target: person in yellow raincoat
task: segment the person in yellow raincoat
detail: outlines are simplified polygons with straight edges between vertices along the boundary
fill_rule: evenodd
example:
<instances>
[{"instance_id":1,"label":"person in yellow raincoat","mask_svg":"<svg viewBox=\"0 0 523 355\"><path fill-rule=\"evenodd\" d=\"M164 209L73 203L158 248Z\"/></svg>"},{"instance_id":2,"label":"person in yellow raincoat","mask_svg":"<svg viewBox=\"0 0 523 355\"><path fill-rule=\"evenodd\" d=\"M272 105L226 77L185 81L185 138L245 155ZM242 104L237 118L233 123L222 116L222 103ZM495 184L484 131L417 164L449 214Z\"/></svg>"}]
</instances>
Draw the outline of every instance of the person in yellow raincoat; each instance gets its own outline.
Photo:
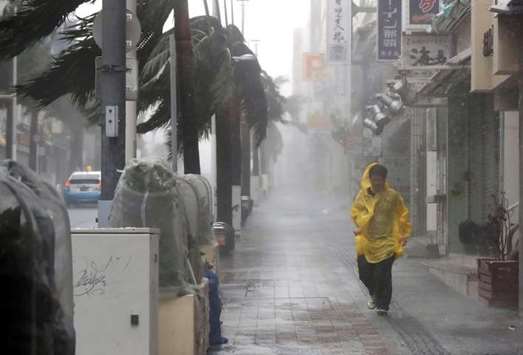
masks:
<instances>
[{"instance_id":1,"label":"person in yellow raincoat","mask_svg":"<svg viewBox=\"0 0 523 355\"><path fill-rule=\"evenodd\" d=\"M369 309L375 309L381 315L387 314L391 300L392 292L392 277L391 273L394 260L403 254L406 241L411 232L411 225L409 221L409 213L401 195L388 184L386 179L388 174L386 167L378 163L373 163L366 168L361 181L361 188L352 205L351 215L356 227L355 231L357 259L360 279L368 290L371 297L368 303Z\"/></svg>"}]
</instances>

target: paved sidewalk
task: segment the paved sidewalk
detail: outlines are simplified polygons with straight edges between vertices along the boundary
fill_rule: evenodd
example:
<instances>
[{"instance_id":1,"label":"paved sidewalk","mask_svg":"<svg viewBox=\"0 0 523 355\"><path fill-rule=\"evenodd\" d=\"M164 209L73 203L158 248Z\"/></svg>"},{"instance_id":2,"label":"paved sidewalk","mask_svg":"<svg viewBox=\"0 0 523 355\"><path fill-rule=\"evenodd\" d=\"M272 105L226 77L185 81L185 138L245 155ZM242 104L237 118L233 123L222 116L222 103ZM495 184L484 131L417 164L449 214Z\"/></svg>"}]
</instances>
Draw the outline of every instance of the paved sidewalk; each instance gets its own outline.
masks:
<instances>
[{"instance_id":1,"label":"paved sidewalk","mask_svg":"<svg viewBox=\"0 0 523 355\"><path fill-rule=\"evenodd\" d=\"M275 190L269 199L256 208L246 225L236 249L232 255L222 259L221 267L224 310L222 315L224 335L230 339L230 344L212 354L290 354L523 354L522 325L513 313L489 309L450 290L424 269L419 260L402 259L396 263L393 273L394 291L392 308L389 317L380 317L366 308L367 296L357 279L351 229L347 216L347 201L318 195L309 200L305 199L305 191L284 192Z\"/></svg>"}]
</instances>

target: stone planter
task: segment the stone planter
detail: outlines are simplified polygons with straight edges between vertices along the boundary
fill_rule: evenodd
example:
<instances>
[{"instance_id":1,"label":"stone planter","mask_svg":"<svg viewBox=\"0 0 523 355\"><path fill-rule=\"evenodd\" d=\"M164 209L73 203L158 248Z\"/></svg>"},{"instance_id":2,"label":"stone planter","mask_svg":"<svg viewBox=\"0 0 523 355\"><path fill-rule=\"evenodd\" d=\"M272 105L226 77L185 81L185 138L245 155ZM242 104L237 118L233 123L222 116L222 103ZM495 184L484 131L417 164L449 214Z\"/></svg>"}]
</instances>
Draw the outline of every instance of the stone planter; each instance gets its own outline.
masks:
<instances>
[{"instance_id":1,"label":"stone planter","mask_svg":"<svg viewBox=\"0 0 523 355\"><path fill-rule=\"evenodd\" d=\"M510 308L517 308L518 304L518 261L512 260L501 260L489 258L478 258L478 276L479 280L478 291L480 299L484 301L490 306L494 306Z\"/></svg>"}]
</instances>

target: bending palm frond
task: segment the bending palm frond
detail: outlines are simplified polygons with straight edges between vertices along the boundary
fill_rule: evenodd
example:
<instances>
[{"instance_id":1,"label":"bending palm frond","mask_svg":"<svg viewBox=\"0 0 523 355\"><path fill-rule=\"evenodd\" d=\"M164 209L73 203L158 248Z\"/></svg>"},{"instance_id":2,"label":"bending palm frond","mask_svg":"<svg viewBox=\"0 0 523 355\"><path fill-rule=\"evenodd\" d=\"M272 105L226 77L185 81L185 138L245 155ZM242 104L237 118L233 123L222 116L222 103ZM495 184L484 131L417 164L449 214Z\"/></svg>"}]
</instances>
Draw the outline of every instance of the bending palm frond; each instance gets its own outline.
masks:
<instances>
[{"instance_id":1,"label":"bending palm frond","mask_svg":"<svg viewBox=\"0 0 523 355\"><path fill-rule=\"evenodd\" d=\"M71 94L74 101L84 107L94 96L95 68L95 58L101 54L99 49L92 38L88 38L74 44L61 53L59 57L53 59L50 69L39 76L17 87L17 91L20 95L33 98L42 107L50 104L59 98L68 94Z\"/></svg>"},{"instance_id":2,"label":"bending palm frond","mask_svg":"<svg viewBox=\"0 0 523 355\"><path fill-rule=\"evenodd\" d=\"M92 2L92 0L22 0L18 6L16 14L6 16L0 20L0 59L7 59L16 56L26 49L30 47L38 41L52 34L58 27L64 23L68 15L76 10L82 3Z\"/></svg>"}]
</instances>

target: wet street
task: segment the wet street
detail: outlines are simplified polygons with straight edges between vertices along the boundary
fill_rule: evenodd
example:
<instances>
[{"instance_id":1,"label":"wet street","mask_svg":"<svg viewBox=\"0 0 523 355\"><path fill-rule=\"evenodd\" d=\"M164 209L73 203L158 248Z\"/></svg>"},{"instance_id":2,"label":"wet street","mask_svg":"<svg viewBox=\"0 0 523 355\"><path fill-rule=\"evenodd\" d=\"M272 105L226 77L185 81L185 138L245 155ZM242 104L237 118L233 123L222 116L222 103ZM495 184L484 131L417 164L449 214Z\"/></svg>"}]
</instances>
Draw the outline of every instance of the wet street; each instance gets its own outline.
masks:
<instances>
[{"instance_id":1,"label":"wet street","mask_svg":"<svg viewBox=\"0 0 523 355\"><path fill-rule=\"evenodd\" d=\"M257 207L248 222L233 254L221 259L222 292L224 307L222 316L224 336L229 337L229 343L212 354L370 354L523 354L523 327L514 312L489 308L478 302L456 293L432 276L417 258L403 258L396 262L393 271L393 303L388 317L381 317L367 309L367 296L357 278L351 228L347 215L348 201L341 196L337 198L320 195L304 198L310 191L283 192L277 190Z\"/></svg>"},{"instance_id":2,"label":"wet street","mask_svg":"<svg viewBox=\"0 0 523 355\"><path fill-rule=\"evenodd\" d=\"M97 209L96 205L83 205L79 206L73 206L68 208L70 219L72 229L73 228L95 228L97 225L96 221L97 215Z\"/></svg>"}]
</instances>

